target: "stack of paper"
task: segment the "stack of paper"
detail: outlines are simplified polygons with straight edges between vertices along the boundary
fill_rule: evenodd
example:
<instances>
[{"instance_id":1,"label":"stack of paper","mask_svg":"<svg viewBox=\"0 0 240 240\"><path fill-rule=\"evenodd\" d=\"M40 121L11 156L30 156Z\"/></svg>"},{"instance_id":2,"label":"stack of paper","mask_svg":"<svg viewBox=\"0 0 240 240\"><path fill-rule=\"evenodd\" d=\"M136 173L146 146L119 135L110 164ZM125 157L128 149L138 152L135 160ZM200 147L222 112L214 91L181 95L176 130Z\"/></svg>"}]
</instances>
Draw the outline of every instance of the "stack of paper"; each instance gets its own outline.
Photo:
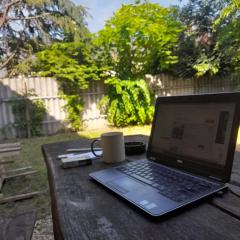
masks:
<instances>
[{"instance_id":1,"label":"stack of paper","mask_svg":"<svg viewBox=\"0 0 240 240\"><path fill-rule=\"evenodd\" d=\"M96 159L97 157L91 152L86 152L88 153L74 154L73 153L69 154L59 155L58 158L61 162L63 168L75 167L79 166L88 165L92 163L92 159ZM102 153L102 151L96 151L96 154L101 155Z\"/></svg>"}]
</instances>

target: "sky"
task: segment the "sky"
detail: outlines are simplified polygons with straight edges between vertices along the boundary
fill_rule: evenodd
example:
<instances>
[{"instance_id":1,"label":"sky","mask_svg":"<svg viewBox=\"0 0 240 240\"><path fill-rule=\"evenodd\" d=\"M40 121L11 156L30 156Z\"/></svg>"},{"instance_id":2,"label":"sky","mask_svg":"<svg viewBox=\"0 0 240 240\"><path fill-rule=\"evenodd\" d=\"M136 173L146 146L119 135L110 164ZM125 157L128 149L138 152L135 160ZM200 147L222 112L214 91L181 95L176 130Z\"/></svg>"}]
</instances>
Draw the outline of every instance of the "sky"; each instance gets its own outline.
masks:
<instances>
[{"instance_id":1,"label":"sky","mask_svg":"<svg viewBox=\"0 0 240 240\"><path fill-rule=\"evenodd\" d=\"M110 18L117 9L121 7L122 4L126 4L133 3L136 1L134 0L72 0L75 4L80 5L81 5L87 8L88 12L91 16L86 19L87 23L88 23L88 27L91 32L94 33L98 31L103 28L106 20ZM158 3L162 6L169 7L167 6L174 5L178 5L180 4L179 0L151 0L151 2Z\"/></svg>"}]
</instances>

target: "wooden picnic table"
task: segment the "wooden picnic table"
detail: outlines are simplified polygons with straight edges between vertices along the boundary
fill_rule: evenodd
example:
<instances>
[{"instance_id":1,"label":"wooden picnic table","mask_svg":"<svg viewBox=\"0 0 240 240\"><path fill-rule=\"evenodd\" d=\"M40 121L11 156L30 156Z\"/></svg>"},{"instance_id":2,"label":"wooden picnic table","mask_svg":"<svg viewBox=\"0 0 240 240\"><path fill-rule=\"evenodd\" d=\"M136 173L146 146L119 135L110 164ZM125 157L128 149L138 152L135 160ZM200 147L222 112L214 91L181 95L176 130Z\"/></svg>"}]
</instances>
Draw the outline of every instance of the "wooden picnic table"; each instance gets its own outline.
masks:
<instances>
[{"instance_id":1,"label":"wooden picnic table","mask_svg":"<svg viewBox=\"0 0 240 240\"><path fill-rule=\"evenodd\" d=\"M44 145L42 148L47 168L50 188L54 233L55 239L70 239L74 240L81 239L87 240L91 239L114 240L123 239L130 240L134 239L139 240L164 239L206 239L210 240L221 239L240 239L240 198L236 195L240 193L240 152L236 152L235 157L231 182L230 187L234 192L229 191L221 196L216 196L212 199L208 199L170 215L162 217L156 221L151 219L134 207L90 179L88 175L91 172L114 166L105 164L99 159L94 161L92 165L68 169L61 169L59 160L55 158L60 154L64 154L66 149L71 148L89 147L91 140L81 138L77 141L70 141ZM141 135L125 137L125 139L135 141L148 141L148 137ZM130 157L131 160L144 158L144 155Z\"/></svg>"}]
</instances>

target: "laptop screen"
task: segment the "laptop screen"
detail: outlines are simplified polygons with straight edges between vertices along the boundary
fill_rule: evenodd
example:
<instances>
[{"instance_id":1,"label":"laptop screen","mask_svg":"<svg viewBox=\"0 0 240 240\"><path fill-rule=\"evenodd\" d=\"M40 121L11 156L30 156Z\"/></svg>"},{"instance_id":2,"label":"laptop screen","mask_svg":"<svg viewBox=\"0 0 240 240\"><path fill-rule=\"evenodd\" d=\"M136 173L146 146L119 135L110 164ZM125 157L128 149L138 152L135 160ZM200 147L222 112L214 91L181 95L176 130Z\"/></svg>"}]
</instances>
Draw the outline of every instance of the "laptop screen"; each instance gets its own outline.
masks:
<instances>
[{"instance_id":1,"label":"laptop screen","mask_svg":"<svg viewBox=\"0 0 240 240\"><path fill-rule=\"evenodd\" d=\"M181 169L186 171L226 182L230 179L240 118L240 92L235 92L231 93L223 93L177 96L163 97L159 97L156 102L155 111L147 153L147 157L162 164Z\"/></svg>"},{"instance_id":2,"label":"laptop screen","mask_svg":"<svg viewBox=\"0 0 240 240\"><path fill-rule=\"evenodd\" d=\"M178 156L181 160L181 156L187 157L193 161L213 164L220 167L225 165L226 163L228 147L235 108L235 103L163 103L158 108L156 115L155 129L152 134L152 151L172 156Z\"/></svg>"}]
</instances>

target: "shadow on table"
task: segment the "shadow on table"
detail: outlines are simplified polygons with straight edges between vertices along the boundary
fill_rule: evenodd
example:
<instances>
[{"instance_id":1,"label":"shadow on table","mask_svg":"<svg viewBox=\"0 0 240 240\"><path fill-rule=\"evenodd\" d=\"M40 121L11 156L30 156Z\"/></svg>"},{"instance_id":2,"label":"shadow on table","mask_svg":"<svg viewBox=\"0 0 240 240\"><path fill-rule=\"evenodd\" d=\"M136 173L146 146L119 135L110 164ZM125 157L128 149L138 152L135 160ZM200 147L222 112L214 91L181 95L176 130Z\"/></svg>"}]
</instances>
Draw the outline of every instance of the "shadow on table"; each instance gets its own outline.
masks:
<instances>
[{"instance_id":1,"label":"shadow on table","mask_svg":"<svg viewBox=\"0 0 240 240\"><path fill-rule=\"evenodd\" d=\"M240 186L240 149L240 145L238 145L236 149L238 149L235 152L233 164L232 171L231 179L230 183L232 183L234 185Z\"/></svg>"}]
</instances>

